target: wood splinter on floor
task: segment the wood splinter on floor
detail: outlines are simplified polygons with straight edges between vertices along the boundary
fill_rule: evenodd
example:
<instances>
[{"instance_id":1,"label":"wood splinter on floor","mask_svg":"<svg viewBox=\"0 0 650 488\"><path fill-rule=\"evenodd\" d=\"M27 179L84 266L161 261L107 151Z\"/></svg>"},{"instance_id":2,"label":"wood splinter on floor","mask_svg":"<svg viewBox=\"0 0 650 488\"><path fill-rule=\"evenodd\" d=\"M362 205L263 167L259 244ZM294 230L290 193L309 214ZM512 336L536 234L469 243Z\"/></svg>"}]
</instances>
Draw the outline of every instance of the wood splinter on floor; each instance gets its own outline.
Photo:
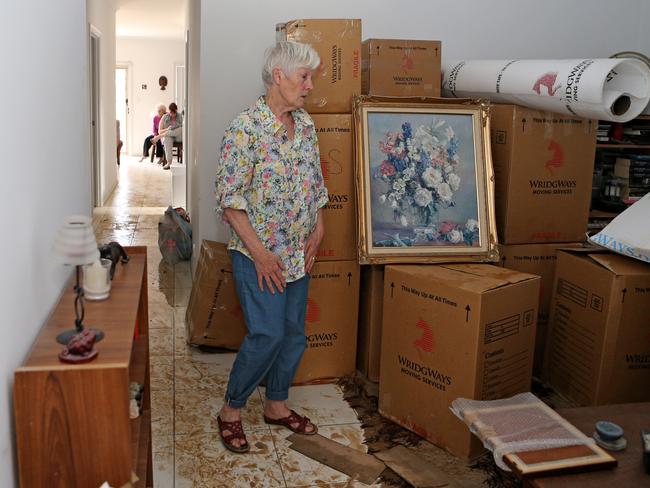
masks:
<instances>
[{"instance_id":1,"label":"wood splinter on floor","mask_svg":"<svg viewBox=\"0 0 650 488\"><path fill-rule=\"evenodd\" d=\"M385 463L391 469L415 488L438 488L445 487L452 488L450 482L446 475L440 470L417 455L414 451L400 445L386 451L374 453L374 455Z\"/></svg>"},{"instance_id":2,"label":"wood splinter on floor","mask_svg":"<svg viewBox=\"0 0 650 488\"><path fill-rule=\"evenodd\" d=\"M385 468L385 464L372 455L360 452L331 440L319 434L309 436L298 434L293 434L287 438L291 443L290 448L317 461L360 481L365 484L373 484Z\"/></svg>"}]
</instances>

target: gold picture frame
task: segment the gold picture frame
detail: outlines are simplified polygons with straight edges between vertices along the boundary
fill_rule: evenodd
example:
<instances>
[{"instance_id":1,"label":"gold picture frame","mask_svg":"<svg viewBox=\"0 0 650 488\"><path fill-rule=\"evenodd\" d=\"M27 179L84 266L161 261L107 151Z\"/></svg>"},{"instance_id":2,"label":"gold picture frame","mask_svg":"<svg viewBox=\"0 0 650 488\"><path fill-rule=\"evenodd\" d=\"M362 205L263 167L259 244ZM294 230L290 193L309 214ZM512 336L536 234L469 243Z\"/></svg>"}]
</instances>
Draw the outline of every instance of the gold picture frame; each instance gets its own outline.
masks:
<instances>
[{"instance_id":1,"label":"gold picture frame","mask_svg":"<svg viewBox=\"0 0 650 488\"><path fill-rule=\"evenodd\" d=\"M353 105L356 162L355 167L358 213L359 264L467 262L493 262L498 260L494 197L494 177L491 157L489 123L489 103L482 100L453 100L435 99L425 102L365 96L357 96Z\"/></svg>"}]
</instances>

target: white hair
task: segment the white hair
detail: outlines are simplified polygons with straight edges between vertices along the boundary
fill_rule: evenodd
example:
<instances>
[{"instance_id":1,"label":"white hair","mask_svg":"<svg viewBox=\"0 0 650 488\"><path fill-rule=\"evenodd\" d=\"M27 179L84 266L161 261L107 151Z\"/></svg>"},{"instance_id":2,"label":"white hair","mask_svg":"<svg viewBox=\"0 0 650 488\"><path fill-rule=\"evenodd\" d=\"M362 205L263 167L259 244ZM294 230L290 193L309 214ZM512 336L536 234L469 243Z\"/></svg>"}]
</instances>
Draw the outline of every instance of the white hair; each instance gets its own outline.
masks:
<instances>
[{"instance_id":1,"label":"white hair","mask_svg":"<svg viewBox=\"0 0 650 488\"><path fill-rule=\"evenodd\" d=\"M162 111L166 112L167 108L164 104L160 104L156 106L156 111L162 110Z\"/></svg>"},{"instance_id":2,"label":"white hair","mask_svg":"<svg viewBox=\"0 0 650 488\"><path fill-rule=\"evenodd\" d=\"M262 79L267 89L273 85L273 69L280 68L287 76L296 70L302 68L307 68L314 70L320 65L320 58L318 54L312 46L308 44L289 41L281 41L265 51L262 73Z\"/></svg>"}]
</instances>

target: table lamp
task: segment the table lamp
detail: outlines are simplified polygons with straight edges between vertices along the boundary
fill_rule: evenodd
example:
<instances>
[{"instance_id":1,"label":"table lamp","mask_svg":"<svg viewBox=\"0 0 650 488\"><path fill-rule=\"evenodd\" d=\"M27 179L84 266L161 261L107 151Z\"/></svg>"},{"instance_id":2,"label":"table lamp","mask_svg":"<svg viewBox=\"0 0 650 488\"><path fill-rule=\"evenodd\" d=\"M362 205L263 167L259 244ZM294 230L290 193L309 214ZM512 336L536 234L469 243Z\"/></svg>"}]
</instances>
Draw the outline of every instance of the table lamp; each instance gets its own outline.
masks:
<instances>
[{"instance_id":1,"label":"table lamp","mask_svg":"<svg viewBox=\"0 0 650 488\"><path fill-rule=\"evenodd\" d=\"M59 343L67 345L71 338L84 330L83 320L84 316L84 291L80 283L80 270L82 265L93 263L99 259L99 252L91 224L92 220L88 216L73 215L65 218L64 224L60 229L55 239L53 247L53 258L65 265L76 265L76 284L74 288L76 295L74 303L75 313L75 328L60 333L56 339ZM96 341L102 340L104 332L94 329L89 329L96 333Z\"/></svg>"}]
</instances>

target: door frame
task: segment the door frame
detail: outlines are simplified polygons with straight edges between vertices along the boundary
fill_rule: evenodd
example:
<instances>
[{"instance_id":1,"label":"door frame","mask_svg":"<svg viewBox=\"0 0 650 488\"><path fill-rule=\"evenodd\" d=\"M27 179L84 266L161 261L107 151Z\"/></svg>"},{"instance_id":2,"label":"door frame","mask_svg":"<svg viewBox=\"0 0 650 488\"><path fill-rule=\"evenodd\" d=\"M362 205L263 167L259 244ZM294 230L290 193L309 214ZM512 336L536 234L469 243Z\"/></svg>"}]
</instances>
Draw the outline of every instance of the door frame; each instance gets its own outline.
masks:
<instances>
[{"instance_id":1,"label":"door frame","mask_svg":"<svg viewBox=\"0 0 650 488\"><path fill-rule=\"evenodd\" d=\"M190 31L185 29L184 64L184 103L184 107L185 112L183 126L183 138L184 156L186 175L185 195L186 209L191 216L192 208L191 200L192 186L192 169L191 158L192 150L190 136L191 132L190 93L189 84L190 86Z\"/></svg>"},{"instance_id":2,"label":"door frame","mask_svg":"<svg viewBox=\"0 0 650 488\"><path fill-rule=\"evenodd\" d=\"M88 78L89 86L89 110L88 114L89 118L90 136L89 152L91 167L91 190L92 208L103 205L101 192L102 184L101 137L100 82L101 82L101 31L93 25L89 23L88 38L88 58L89 74Z\"/></svg>"},{"instance_id":3,"label":"door frame","mask_svg":"<svg viewBox=\"0 0 650 488\"><path fill-rule=\"evenodd\" d=\"M117 61L115 64L115 70L119 68L126 69L126 77L125 86L127 102L126 121L125 120L126 127L120 129L124 137L123 143L124 141L123 152L126 154L131 155L135 154L133 151L133 135L132 110L133 102L132 95L133 91L132 86L132 78L133 66L131 61Z\"/></svg>"}]
</instances>

